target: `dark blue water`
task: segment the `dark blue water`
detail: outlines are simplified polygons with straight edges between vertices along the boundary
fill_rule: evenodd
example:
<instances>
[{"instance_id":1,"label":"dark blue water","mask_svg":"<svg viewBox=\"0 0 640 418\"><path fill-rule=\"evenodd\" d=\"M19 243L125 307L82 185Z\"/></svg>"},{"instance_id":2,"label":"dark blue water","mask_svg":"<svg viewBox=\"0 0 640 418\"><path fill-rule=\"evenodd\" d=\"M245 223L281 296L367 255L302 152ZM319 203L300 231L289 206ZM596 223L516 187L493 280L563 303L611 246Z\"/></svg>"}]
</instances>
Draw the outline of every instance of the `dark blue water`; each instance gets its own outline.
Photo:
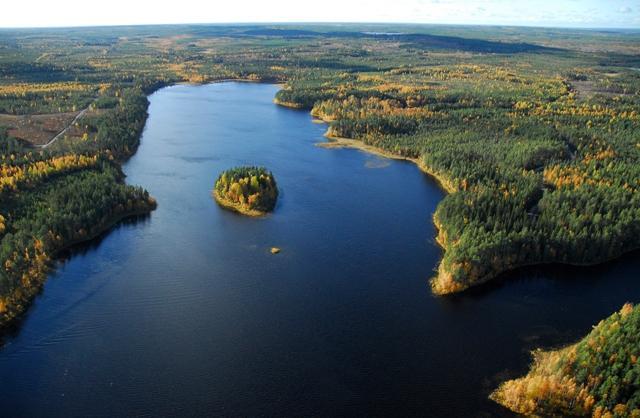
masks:
<instances>
[{"instance_id":1,"label":"dark blue water","mask_svg":"<svg viewBox=\"0 0 640 418\"><path fill-rule=\"evenodd\" d=\"M260 416L398 415L459 416L509 415L486 398L499 381L526 371L530 348L570 343L628 300L640 301L638 254L593 269L545 268L513 273L508 280L448 299L431 296L427 280L441 255L433 240L432 213L444 193L411 163L386 160L357 151L317 148L326 126L312 123L309 114L272 105L277 86L228 83L204 86L172 86L151 95L150 116L137 154L124 166L130 183L145 186L160 205L150 217L121 225L99 240L76 249L67 262L60 262L15 335L0 350L0 414L11 416L182 416L187 415ZM219 171L240 164L263 164L275 173L281 192L276 212L263 219L246 218L220 209L209 195ZM282 254L269 254L271 246L282 247Z\"/></svg>"}]
</instances>

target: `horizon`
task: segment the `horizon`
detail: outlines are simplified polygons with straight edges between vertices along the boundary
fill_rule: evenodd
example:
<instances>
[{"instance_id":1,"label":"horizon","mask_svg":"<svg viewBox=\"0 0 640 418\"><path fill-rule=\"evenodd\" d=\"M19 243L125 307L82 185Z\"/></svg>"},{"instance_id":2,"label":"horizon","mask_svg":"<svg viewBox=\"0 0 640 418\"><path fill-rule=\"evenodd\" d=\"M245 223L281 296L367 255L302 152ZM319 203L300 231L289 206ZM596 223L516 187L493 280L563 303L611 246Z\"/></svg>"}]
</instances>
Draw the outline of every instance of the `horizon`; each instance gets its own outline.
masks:
<instances>
[{"instance_id":1,"label":"horizon","mask_svg":"<svg viewBox=\"0 0 640 418\"><path fill-rule=\"evenodd\" d=\"M506 0L467 1L463 0L397 0L392 7L384 0L357 0L346 4L337 0L327 0L323 7L309 12L308 8L292 0L280 0L266 4L253 0L242 4L202 5L192 0L184 0L179 10L159 7L147 1L130 4L122 0L113 0L108 8L90 14L85 3L75 0L61 0L55 3L28 0L23 2L8 4L0 18L0 29L18 29L173 25L294 24L375 24L430 25L496 26L572 29L617 29L640 30L640 2L636 0L588 0L584 1L568 0L548 0L511 2Z\"/></svg>"},{"instance_id":2,"label":"horizon","mask_svg":"<svg viewBox=\"0 0 640 418\"><path fill-rule=\"evenodd\" d=\"M415 22L409 21L405 22L361 21L346 22L330 21L290 21L284 22L272 21L249 21L219 22L213 21L211 22L183 22L161 23L131 23L123 24L119 23L107 24L32 26L0 26L0 30L4 31L17 30L38 30L118 28L177 26L227 26L231 27L252 26L346 26L366 26L370 25L389 26L455 27L518 28L590 31L603 30L625 32L640 32L640 27L624 26L566 26L537 24L510 24L488 23L451 23L429 22Z\"/></svg>"}]
</instances>

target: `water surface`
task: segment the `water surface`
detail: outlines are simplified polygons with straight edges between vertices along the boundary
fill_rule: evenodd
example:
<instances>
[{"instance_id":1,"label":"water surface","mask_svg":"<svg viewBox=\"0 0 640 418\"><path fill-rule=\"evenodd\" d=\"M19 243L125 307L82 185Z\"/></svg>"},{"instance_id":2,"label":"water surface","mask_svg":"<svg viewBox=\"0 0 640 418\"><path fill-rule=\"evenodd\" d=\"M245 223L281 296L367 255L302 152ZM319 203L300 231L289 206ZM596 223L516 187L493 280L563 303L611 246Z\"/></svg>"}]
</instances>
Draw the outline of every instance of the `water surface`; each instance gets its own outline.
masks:
<instances>
[{"instance_id":1,"label":"water surface","mask_svg":"<svg viewBox=\"0 0 640 418\"><path fill-rule=\"evenodd\" d=\"M269 416L390 415L465 416L510 415L485 398L501 379L526 371L531 348L570 343L627 300L640 301L640 288L635 281L640 263L634 256L591 269L545 268L513 273L511 279L451 298L433 298L426 283L442 254L435 244L431 215L444 193L411 163L381 159L358 151L317 148L326 126L312 123L309 114L272 105L276 86L235 83L200 86L179 85L162 89L150 97L149 117L138 152L124 167L129 183L145 186L160 204L150 217L120 225L101 239L76 249L68 262L60 262L15 335L0 349L0 410L13 416L157 416L176 415ZM282 192L275 212L263 219L243 217L218 208L209 193L220 171L239 164L265 165L273 171ZM283 248L278 256L268 253L271 246Z\"/></svg>"}]
</instances>

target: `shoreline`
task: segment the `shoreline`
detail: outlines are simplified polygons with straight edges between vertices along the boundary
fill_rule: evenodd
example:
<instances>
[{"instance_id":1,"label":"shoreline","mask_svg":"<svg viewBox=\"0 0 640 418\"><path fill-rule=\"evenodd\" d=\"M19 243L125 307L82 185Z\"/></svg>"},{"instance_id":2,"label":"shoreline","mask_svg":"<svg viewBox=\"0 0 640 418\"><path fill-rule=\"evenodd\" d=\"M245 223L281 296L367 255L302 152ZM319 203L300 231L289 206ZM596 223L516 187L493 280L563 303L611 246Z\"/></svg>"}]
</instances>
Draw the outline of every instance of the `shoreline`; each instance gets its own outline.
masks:
<instances>
[{"instance_id":1,"label":"shoreline","mask_svg":"<svg viewBox=\"0 0 640 418\"><path fill-rule=\"evenodd\" d=\"M500 279L500 276L520 269L525 269L533 267L553 267L564 266L574 268L586 268L593 267L616 261L617 260L624 256L640 250L640 247L634 247L607 258L601 260L590 262L576 262L544 261L530 262L516 265L493 272L489 275L484 276L480 279L469 286L463 287L459 290L451 292L438 292L434 291L434 294L441 296L457 294L473 288L483 285L496 279Z\"/></svg>"},{"instance_id":2,"label":"shoreline","mask_svg":"<svg viewBox=\"0 0 640 418\"><path fill-rule=\"evenodd\" d=\"M305 110L305 107L292 102L288 102L282 101L274 97L273 102L275 104L284 107L297 110ZM279 83L278 86L280 86Z\"/></svg>"},{"instance_id":3,"label":"shoreline","mask_svg":"<svg viewBox=\"0 0 640 418\"><path fill-rule=\"evenodd\" d=\"M326 142L319 142L314 145L324 148L349 148L356 149L382 157L397 160L402 160L411 162L417 165L422 172L433 178L442 190L449 194L456 192L457 188L450 179L446 178L444 174L438 172L426 165L420 157L416 158L406 157L399 155L375 146L366 144L361 140L336 136L331 134L328 127L323 136L329 140ZM328 124L334 120L325 118L311 111L312 123L321 123ZM287 107L296 108L286 104L282 104L275 98L274 103ZM302 109L302 107L297 107L297 109Z\"/></svg>"},{"instance_id":4,"label":"shoreline","mask_svg":"<svg viewBox=\"0 0 640 418\"><path fill-rule=\"evenodd\" d=\"M450 272L442 268L443 257L439 261L436 275L428 279L429 285L433 294L437 296L444 296L458 294L475 287L481 286L498 278L502 275L515 270L523 268L541 266L551 266L592 267L613 261L629 253L640 250L640 246L622 251L618 254L599 261L582 263L574 262L547 262L541 261L525 263L494 271L469 283L461 284L456 282L454 286L448 290L442 285L452 281ZM328 142L316 142L315 146L328 149L350 148L355 149L374 155L395 160L406 161L416 164L421 171L435 180L439 187L448 194L456 193L458 190L444 174L437 172L426 165L421 158L404 157L378 147L366 144L362 140L347 138L331 135L328 128L324 135ZM436 230L435 240L439 247L445 252L447 251L448 241L441 224L437 218L437 209L432 216L432 221ZM301 106L280 103L276 98L273 103L298 110L305 109ZM327 123L332 122L312 113L314 123Z\"/></svg>"},{"instance_id":5,"label":"shoreline","mask_svg":"<svg viewBox=\"0 0 640 418\"><path fill-rule=\"evenodd\" d=\"M69 243L66 243L65 246L53 252L51 259L59 257L62 252L69 250L74 246L90 241L97 238L110 230L126 219L149 214L157 208L157 203L154 199L150 197L151 201L148 202L150 206L146 209L138 209L126 212L122 214L110 217L108 220L98 225L96 231L85 238L74 240Z\"/></svg>"},{"instance_id":6,"label":"shoreline","mask_svg":"<svg viewBox=\"0 0 640 418\"><path fill-rule=\"evenodd\" d=\"M152 197L151 200L147 202L150 206L145 209L136 209L112 216L100 223L94 225L94 231L85 238L73 240L64 244L59 248L53 250L50 254L46 254L47 259L43 270L37 271L36 276L32 278L33 282L33 286L16 288L8 298L5 309L0 318L0 338L2 338L2 334L13 326L24 317L23 316L34 302L36 297L43 289L44 285L48 279L52 263L60 258L62 252L71 250L74 246L91 241L108 232L126 219L149 214L157 208L157 203ZM0 348L2 345L2 340L0 339Z\"/></svg>"},{"instance_id":7,"label":"shoreline","mask_svg":"<svg viewBox=\"0 0 640 418\"><path fill-rule=\"evenodd\" d=\"M437 184L447 195L455 193L458 189L454 185L445 175L434 170L427 166L421 158L404 157L374 146L366 144L360 140L341 137L331 135L328 128L323 136L329 141L316 143L317 147L332 149L346 148L355 149L378 156L395 160L407 161L415 164L421 172L434 180ZM429 286L433 294L438 296L459 293L471 287L454 287L455 290L445 291L438 289L437 282L441 279L450 277L451 273L446 271L442 271L442 263L443 257L441 257L438 264L436 275L428 279ZM432 216L432 221L436 230L435 239L436 242L445 253L447 250L447 240L441 224L436 217L437 209ZM313 114L315 123L328 123L329 121ZM487 277L484 282L476 282L479 284L486 282L505 272L503 271ZM277 104L277 100L273 101Z\"/></svg>"},{"instance_id":8,"label":"shoreline","mask_svg":"<svg viewBox=\"0 0 640 418\"><path fill-rule=\"evenodd\" d=\"M241 82L261 84L271 84L273 83L264 82L260 80L244 79L240 78L228 78L224 79L219 79L201 82L182 81L166 85L165 87L169 87L173 85L201 86L209 84L215 84L229 82Z\"/></svg>"},{"instance_id":9,"label":"shoreline","mask_svg":"<svg viewBox=\"0 0 640 418\"><path fill-rule=\"evenodd\" d=\"M450 180L446 179L443 175L429 168L420 158L404 157L374 146L366 144L360 140L340 137L325 133L324 136L329 140L326 142L319 142L315 144L318 147L330 149L348 148L355 149L378 156L395 160L406 161L416 164L421 171L434 179L440 188L448 194L454 193L457 189L453 185ZM326 123L324 120L320 123Z\"/></svg>"},{"instance_id":10,"label":"shoreline","mask_svg":"<svg viewBox=\"0 0 640 418\"><path fill-rule=\"evenodd\" d=\"M83 238L66 243L59 248L52 250L51 254L46 254L47 258L43 270L37 271L24 271L25 275L31 273L33 276L29 286L21 286L15 289L0 301L0 337L22 319L41 291L49 277L51 263L60 257L61 253L70 249L76 245L90 241L109 231L125 219L148 214L157 208L157 201L149 195L149 207L145 209L137 209L113 216L98 224L91 225L92 233ZM176 85L202 85L229 82L239 82L273 84L267 81L236 78L230 78L196 83L185 80L160 84L144 92L147 102L146 112L148 112L149 103L148 98L158 90ZM142 127L138 133L136 143L128 153L117 158L118 168L122 174L122 165L137 152L148 115L147 113ZM275 83L280 87L283 83ZM123 180L127 177L123 173ZM0 347L2 342L0 338Z\"/></svg>"}]
</instances>

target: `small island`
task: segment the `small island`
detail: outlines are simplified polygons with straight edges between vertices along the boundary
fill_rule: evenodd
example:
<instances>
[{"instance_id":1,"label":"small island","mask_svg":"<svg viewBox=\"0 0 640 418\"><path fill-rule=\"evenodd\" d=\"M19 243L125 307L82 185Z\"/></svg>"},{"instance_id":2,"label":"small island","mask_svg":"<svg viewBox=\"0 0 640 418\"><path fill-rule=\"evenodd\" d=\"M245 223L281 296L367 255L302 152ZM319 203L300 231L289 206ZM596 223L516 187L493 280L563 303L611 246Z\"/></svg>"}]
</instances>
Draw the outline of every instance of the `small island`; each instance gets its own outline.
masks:
<instances>
[{"instance_id":1,"label":"small island","mask_svg":"<svg viewBox=\"0 0 640 418\"><path fill-rule=\"evenodd\" d=\"M249 216L262 216L274 209L278 195L278 191L275 179L272 173L263 167L252 167L244 166L230 169L221 173L216 182L212 193L216 201L224 208Z\"/></svg>"}]
</instances>

